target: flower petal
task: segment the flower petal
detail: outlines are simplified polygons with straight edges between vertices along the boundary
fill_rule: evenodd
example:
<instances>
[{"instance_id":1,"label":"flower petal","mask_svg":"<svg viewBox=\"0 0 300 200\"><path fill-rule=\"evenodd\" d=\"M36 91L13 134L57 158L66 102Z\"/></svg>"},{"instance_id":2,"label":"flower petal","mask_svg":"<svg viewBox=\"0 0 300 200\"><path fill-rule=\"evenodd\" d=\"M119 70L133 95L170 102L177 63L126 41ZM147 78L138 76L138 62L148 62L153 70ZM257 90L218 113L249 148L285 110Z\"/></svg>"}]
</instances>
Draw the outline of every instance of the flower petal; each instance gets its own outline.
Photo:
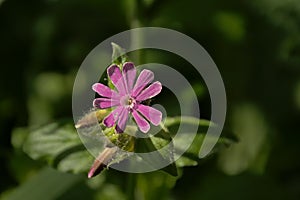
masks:
<instances>
[{"instance_id":1,"label":"flower petal","mask_svg":"<svg viewBox=\"0 0 300 200\"><path fill-rule=\"evenodd\" d=\"M138 111L148 120L154 125L157 126L159 125L162 119L162 113L158 110L152 107L141 104L139 104L137 108L137 112Z\"/></svg>"},{"instance_id":2,"label":"flower petal","mask_svg":"<svg viewBox=\"0 0 300 200\"><path fill-rule=\"evenodd\" d=\"M140 73L140 74L136 82L131 94L134 98L135 97L150 83L154 80L154 73L152 71L145 69Z\"/></svg>"},{"instance_id":3,"label":"flower petal","mask_svg":"<svg viewBox=\"0 0 300 200\"><path fill-rule=\"evenodd\" d=\"M136 98L136 100L141 101L143 101L151 98L155 96L161 92L162 88L161 82L157 81L155 82L142 91Z\"/></svg>"},{"instance_id":4,"label":"flower petal","mask_svg":"<svg viewBox=\"0 0 300 200\"><path fill-rule=\"evenodd\" d=\"M108 67L107 72L108 76L111 80L114 85L117 89L120 94L125 94L127 93L123 77L119 67L115 64Z\"/></svg>"},{"instance_id":5,"label":"flower petal","mask_svg":"<svg viewBox=\"0 0 300 200\"><path fill-rule=\"evenodd\" d=\"M123 133L126 127L127 122L129 114L128 108L127 110L125 107L122 107L122 109L120 113L118 123L117 121L116 131L119 133Z\"/></svg>"},{"instance_id":6,"label":"flower petal","mask_svg":"<svg viewBox=\"0 0 300 200\"><path fill-rule=\"evenodd\" d=\"M141 115L140 116L136 110L133 110L132 115L134 118L139 128L143 133L147 133L148 132L150 128L150 125Z\"/></svg>"},{"instance_id":7,"label":"flower petal","mask_svg":"<svg viewBox=\"0 0 300 200\"><path fill-rule=\"evenodd\" d=\"M92 89L100 95L104 97L106 97L116 99L120 98L120 95L116 92L105 85L104 85L100 83L95 83L94 85L93 83Z\"/></svg>"},{"instance_id":8,"label":"flower petal","mask_svg":"<svg viewBox=\"0 0 300 200\"><path fill-rule=\"evenodd\" d=\"M111 127L115 124L119 117L120 114L120 110L121 111L123 107L122 106L118 106L115 110L112 111L109 115L104 118L103 122L106 127Z\"/></svg>"},{"instance_id":9,"label":"flower petal","mask_svg":"<svg viewBox=\"0 0 300 200\"><path fill-rule=\"evenodd\" d=\"M116 106L120 104L119 100L114 99L100 98L96 98L95 100L94 98L93 105L96 109L97 108L101 109L108 108Z\"/></svg>"},{"instance_id":10,"label":"flower petal","mask_svg":"<svg viewBox=\"0 0 300 200\"><path fill-rule=\"evenodd\" d=\"M126 62L123 66L123 73L125 84L126 84L128 93L131 93L135 79L136 75L136 70L134 64L131 62Z\"/></svg>"}]
</instances>

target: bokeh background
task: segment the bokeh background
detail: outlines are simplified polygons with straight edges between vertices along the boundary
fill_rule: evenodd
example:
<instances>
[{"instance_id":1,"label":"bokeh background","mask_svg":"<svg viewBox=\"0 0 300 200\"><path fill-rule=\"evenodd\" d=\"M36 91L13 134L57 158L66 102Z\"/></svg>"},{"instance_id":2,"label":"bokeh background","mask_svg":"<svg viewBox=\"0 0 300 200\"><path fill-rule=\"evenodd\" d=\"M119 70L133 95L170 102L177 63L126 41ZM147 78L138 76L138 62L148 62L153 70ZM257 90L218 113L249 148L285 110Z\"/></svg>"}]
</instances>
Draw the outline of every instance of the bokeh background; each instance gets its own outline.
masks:
<instances>
[{"instance_id":1,"label":"bokeh background","mask_svg":"<svg viewBox=\"0 0 300 200\"><path fill-rule=\"evenodd\" d=\"M83 174L76 175L61 173L53 169L45 167L45 163L32 160L18 146L18 140L14 140L12 133L20 131L24 127L35 127L63 118L72 117L71 100L73 82L77 71L84 58L94 47L105 39L122 31L141 26L155 26L169 28L185 33L200 43L209 53L217 65L222 75L226 89L228 101L228 110L226 124L239 138L239 142L204 160L197 166L183 168L177 181L161 172L146 174L137 179L135 194L137 199L243 199L300 199L300 133L299 129L300 109L300 2L296 0L247 0L211 1L185 0L174 1L168 0L30 0L25 1L11 0L0 0L0 54L1 58L0 77L0 185L1 199L84 199L127 199L126 186L129 180L126 174L112 170L105 172L93 180L87 180ZM199 77L195 77L192 68L186 67L183 60L167 53L156 52L141 52L142 62L154 61L163 63L178 69L190 80L198 94L202 116L209 119L210 105L208 94ZM171 101L168 95L161 97L164 101Z\"/></svg>"}]
</instances>

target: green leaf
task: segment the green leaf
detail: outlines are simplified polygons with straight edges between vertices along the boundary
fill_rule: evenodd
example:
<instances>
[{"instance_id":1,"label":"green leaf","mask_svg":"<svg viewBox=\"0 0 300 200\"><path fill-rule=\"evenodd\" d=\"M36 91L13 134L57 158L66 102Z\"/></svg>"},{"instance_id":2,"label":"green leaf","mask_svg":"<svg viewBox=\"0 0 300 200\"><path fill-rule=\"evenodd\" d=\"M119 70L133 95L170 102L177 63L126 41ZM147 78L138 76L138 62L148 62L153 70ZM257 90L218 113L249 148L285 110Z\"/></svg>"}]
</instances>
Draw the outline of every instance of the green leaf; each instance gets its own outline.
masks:
<instances>
[{"instance_id":1,"label":"green leaf","mask_svg":"<svg viewBox=\"0 0 300 200\"><path fill-rule=\"evenodd\" d=\"M22 199L39 200L41 199L46 200L51 200L56 199L80 181L81 181L83 177L59 172L49 168L44 168L38 173L16 189L6 195L1 199L6 200L18 200Z\"/></svg>"},{"instance_id":2,"label":"green leaf","mask_svg":"<svg viewBox=\"0 0 300 200\"><path fill-rule=\"evenodd\" d=\"M84 150L84 151L75 152L66 156L65 158L60 160L61 161L57 164L57 168L59 171L68 172L72 172L76 174L79 173L83 172L87 172L90 168L92 161L93 163L94 158L89 152Z\"/></svg>"},{"instance_id":3,"label":"green leaf","mask_svg":"<svg viewBox=\"0 0 300 200\"><path fill-rule=\"evenodd\" d=\"M179 167L189 166L193 166L197 165L200 160L198 156L201 148L201 146L205 137L209 139L215 136L208 135L204 134L209 126L216 127L218 126L214 123L208 120L200 119L194 117L182 116L177 117L168 117L163 125L166 129L170 130L172 136L172 132L175 133L179 124L182 123L189 126L198 126L198 132L189 148L183 153L180 158L176 160L176 165ZM222 148L230 146L233 143L237 142L238 140L237 138L232 132L225 129L219 138L217 143L214 147L211 153L215 153L222 149ZM185 144L186 137L190 133L184 133L177 136L176 141L177 145L175 148L175 152L180 152L180 147L185 145L180 145L180 143Z\"/></svg>"},{"instance_id":4,"label":"green leaf","mask_svg":"<svg viewBox=\"0 0 300 200\"><path fill-rule=\"evenodd\" d=\"M174 157L173 154L174 148L173 144L172 139L169 133L162 130L161 131L154 136L155 137L150 137L151 140L154 146L161 154L164 158L169 160L171 164L170 164L162 169L161 170L166 172L173 176L177 176L178 174L176 165L174 161ZM162 149L167 145L170 144L170 148L168 149ZM170 154L172 155L170 158Z\"/></svg>"},{"instance_id":5,"label":"green leaf","mask_svg":"<svg viewBox=\"0 0 300 200\"><path fill-rule=\"evenodd\" d=\"M168 127L174 125L182 123L186 123L187 124L203 126L208 127L211 123L214 127L215 126L217 125L208 120L195 118L196 117L182 116L178 116L176 117L167 117L165 121L164 125Z\"/></svg>"},{"instance_id":6,"label":"green leaf","mask_svg":"<svg viewBox=\"0 0 300 200\"><path fill-rule=\"evenodd\" d=\"M176 160L176 166L178 167L193 166L197 166L198 164L198 162L185 156L181 156L180 158Z\"/></svg>"},{"instance_id":7,"label":"green leaf","mask_svg":"<svg viewBox=\"0 0 300 200\"><path fill-rule=\"evenodd\" d=\"M135 148L135 152L142 153L152 152L154 151L158 152L159 157L158 155L152 156L153 157L147 156L143 157L144 161L148 163L150 165L155 165L163 160L170 163L169 165L161 169L163 171L173 176L177 176L178 175L176 165L172 154L173 150L172 139L168 133L162 130L154 136L152 136L149 138L140 138L136 139ZM161 148L165 146L171 142L170 149L163 149ZM170 158L170 154L172 155Z\"/></svg>"},{"instance_id":8,"label":"green leaf","mask_svg":"<svg viewBox=\"0 0 300 200\"><path fill-rule=\"evenodd\" d=\"M24 127L18 127L20 128L16 128L12 131L11 142L12 144L15 149L21 149L23 147L24 141L26 141L27 136L29 135L29 131L28 128Z\"/></svg>"},{"instance_id":9,"label":"green leaf","mask_svg":"<svg viewBox=\"0 0 300 200\"><path fill-rule=\"evenodd\" d=\"M170 199L171 194L171 190L175 185L179 177L175 177L161 171L155 171L153 172L137 174L137 181L136 185L138 185L139 186L135 188L136 193L140 194L138 199L156 200L159 199Z\"/></svg>"},{"instance_id":10,"label":"green leaf","mask_svg":"<svg viewBox=\"0 0 300 200\"><path fill-rule=\"evenodd\" d=\"M23 145L23 149L32 159L46 161L51 166L62 172L82 173L82 172L86 173L92 165L95 159L86 149L79 137L73 124L67 121L66 121L49 124L41 127L29 133L26 140ZM84 130L87 136L91 136L90 140L95 140L95 137L99 137L99 139L103 140L103 145L107 143L114 142L123 149L129 150L133 144L134 140L126 134L105 135L98 133L93 127L94 125L98 126L98 122L95 124L89 122L90 115L88 114L76 124L76 127ZM109 166L114 163L117 163L127 158L129 154L118 151L115 155L112 156L113 159L106 165ZM14 142L15 146L19 146L21 145L18 138L24 138L22 129L16 130ZM101 152L106 147L97 146L97 149ZM101 118L103 113L99 113L98 120ZM128 127L127 132L133 128ZM113 136L117 137L115 142Z\"/></svg>"},{"instance_id":11,"label":"green leaf","mask_svg":"<svg viewBox=\"0 0 300 200\"><path fill-rule=\"evenodd\" d=\"M128 58L125 53L125 49L124 49L115 43L111 42L113 43L111 43L113 51L112 56L112 63L119 65L120 65L126 62L127 60L128 62Z\"/></svg>"},{"instance_id":12,"label":"green leaf","mask_svg":"<svg viewBox=\"0 0 300 200\"><path fill-rule=\"evenodd\" d=\"M63 172L71 172L76 173L87 172L94 159L86 150L78 136L77 132L72 123L66 122L67 121L49 124L29 133L22 129L16 130L11 141L17 149L23 146L23 150L32 158L46 161L52 166ZM177 141L176 140L177 147L173 146L171 134L163 129L158 133L148 138L140 138L136 139L134 152L143 153L156 151L159 156L148 157L143 157L144 161L150 165L154 165L164 160L170 164L161 170L166 172L174 176L177 176L177 171L176 164L178 167L191 166L196 166L199 160L198 155L202 144L205 137L209 139L211 137L201 132L197 133L191 145L175 163L173 152L180 152L180 143L185 144L186 134L181 134L182 137L176 137ZM168 130L171 130L182 122L190 126L197 126L199 130L206 130L210 125L217 126L217 125L209 121L195 118L193 117L175 117L171 118L167 118L163 126ZM219 139L212 152L213 153L218 151L223 148L228 146L237 141L237 139L235 135L228 131L224 131ZM110 164L121 161L129 155L126 155L117 154ZM168 144L170 148L163 148ZM21 140L26 139L24 143Z\"/></svg>"},{"instance_id":13,"label":"green leaf","mask_svg":"<svg viewBox=\"0 0 300 200\"><path fill-rule=\"evenodd\" d=\"M53 123L42 127L34 131L30 132L23 146L24 152L28 154L31 158L43 160L55 168L61 171L67 172L65 171L76 173L83 172L87 171L92 162L93 158L86 150L78 136L77 132L71 123L65 122L59 123Z\"/></svg>"}]
</instances>

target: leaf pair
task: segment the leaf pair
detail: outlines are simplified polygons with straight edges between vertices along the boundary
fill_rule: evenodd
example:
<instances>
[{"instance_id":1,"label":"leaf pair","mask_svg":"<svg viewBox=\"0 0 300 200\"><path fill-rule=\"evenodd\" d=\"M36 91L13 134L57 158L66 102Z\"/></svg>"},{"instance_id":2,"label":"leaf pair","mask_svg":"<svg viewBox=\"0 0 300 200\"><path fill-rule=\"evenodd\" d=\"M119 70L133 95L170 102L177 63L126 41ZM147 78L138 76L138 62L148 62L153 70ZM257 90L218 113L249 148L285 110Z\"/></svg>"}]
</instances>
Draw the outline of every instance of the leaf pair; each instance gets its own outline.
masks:
<instances>
[{"instance_id":1,"label":"leaf pair","mask_svg":"<svg viewBox=\"0 0 300 200\"><path fill-rule=\"evenodd\" d=\"M175 117L171 118L167 118L164 124L164 129L160 130L160 132L148 138L139 138L135 140L134 148L134 152L139 153L158 152L153 156L140 156L143 162L154 166L160 162L166 162L171 163L162 169L162 170L174 176L177 176L177 167L194 166L198 164L199 160L198 156L205 134L205 130L210 125L210 121L189 117ZM76 130L73 126L73 124L67 121L63 121L44 126L31 132L30 132L23 145L23 150L32 158L38 160L43 160L53 167L60 171L67 172L78 173L87 172L92 164L94 159L86 149L79 137ZM176 128L180 123L184 123L190 126L197 126L201 132L197 133L192 143L187 150L180 157L176 154L180 151L180 146L181 138L177 139L176 144L174 147L172 136L172 130L176 130ZM224 132L219 139L218 142L213 150L213 153L237 141L237 138L229 132ZM120 153L115 155L108 165L120 162L131 156L128 154ZM188 133L181 139L184 140ZM162 148L168 145L168 148ZM99 149L106 149L103 147ZM169 130L170 132L164 131Z\"/></svg>"}]
</instances>

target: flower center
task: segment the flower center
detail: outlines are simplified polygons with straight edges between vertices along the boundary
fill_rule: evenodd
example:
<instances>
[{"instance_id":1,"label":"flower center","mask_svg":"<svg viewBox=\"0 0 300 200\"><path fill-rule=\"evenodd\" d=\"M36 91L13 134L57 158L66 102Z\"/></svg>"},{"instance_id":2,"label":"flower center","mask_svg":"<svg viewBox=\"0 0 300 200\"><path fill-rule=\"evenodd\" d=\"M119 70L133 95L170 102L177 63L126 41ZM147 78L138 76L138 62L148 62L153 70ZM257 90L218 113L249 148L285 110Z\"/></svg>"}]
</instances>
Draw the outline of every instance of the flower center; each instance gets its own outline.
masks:
<instances>
[{"instance_id":1,"label":"flower center","mask_svg":"<svg viewBox=\"0 0 300 200\"><path fill-rule=\"evenodd\" d=\"M122 105L130 109L133 109L134 108L136 104L136 100L133 98L129 96L125 96L121 98L121 105Z\"/></svg>"}]
</instances>

